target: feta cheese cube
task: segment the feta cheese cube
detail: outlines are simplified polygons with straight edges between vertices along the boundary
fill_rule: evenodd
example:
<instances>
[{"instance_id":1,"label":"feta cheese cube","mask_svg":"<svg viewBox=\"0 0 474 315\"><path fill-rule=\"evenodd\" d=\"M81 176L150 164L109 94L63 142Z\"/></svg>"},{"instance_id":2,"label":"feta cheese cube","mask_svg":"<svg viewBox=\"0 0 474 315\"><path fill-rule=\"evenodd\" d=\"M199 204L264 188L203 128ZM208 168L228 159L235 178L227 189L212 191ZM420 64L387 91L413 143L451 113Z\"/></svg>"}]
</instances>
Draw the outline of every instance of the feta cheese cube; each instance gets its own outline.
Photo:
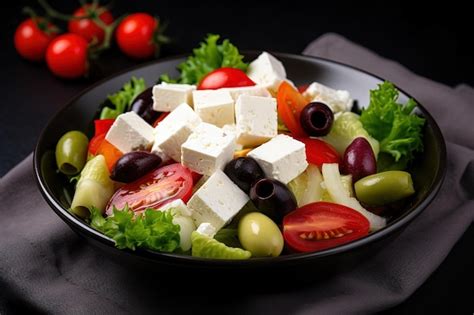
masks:
<instances>
[{"instance_id":1,"label":"feta cheese cube","mask_svg":"<svg viewBox=\"0 0 474 315\"><path fill-rule=\"evenodd\" d=\"M271 95L269 91L264 87L262 86L257 85L253 86L239 87L226 88L222 88L218 90L224 91L228 91L235 102L238 98L241 95L249 95L267 97L271 97Z\"/></svg>"},{"instance_id":2,"label":"feta cheese cube","mask_svg":"<svg viewBox=\"0 0 474 315\"><path fill-rule=\"evenodd\" d=\"M254 158L263 170L266 176L280 181L286 184L298 176L307 168L308 164L306 159L305 146L303 143L285 135L279 135L257 148L249 152L248 156Z\"/></svg>"},{"instance_id":3,"label":"feta cheese cube","mask_svg":"<svg viewBox=\"0 0 474 315\"><path fill-rule=\"evenodd\" d=\"M226 164L232 159L235 147L235 136L225 132L220 128L208 123L201 123L181 146L181 161L183 165L200 174L210 176L217 170L223 169Z\"/></svg>"},{"instance_id":4,"label":"feta cheese cube","mask_svg":"<svg viewBox=\"0 0 474 315\"><path fill-rule=\"evenodd\" d=\"M203 223L209 223L217 230L221 229L225 224L229 223L234 216L240 211L249 200L249 197L220 170L217 170L196 193L192 196L187 205L192 209L193 217L197 226Z\"/></svg>"},{"instance_id":5,"label":"feta cheese cube","mask_svg":"<svg viewBox=\"0 0 474 315\"><path fill-rule=\"evenodd\" d=\"M237 132L237 129L235 124L227 124L222 127L222 130L226 133L230 135L233 135L236 139L238 134ZM240 144L236 143L235 150L238 151L243 149L244 147Z\"/></svg>"},{"instance_id":6,"label":"feta cheese cube","mask_svg":"<svg viewBox=\"0 0 474 315\"><path fill-rule=\"evenodd\" d=\"M210 123L220 127L224 126L226 124L234 124L234 101L228 91L216 90L199 90L193 92L193 97L194 109L204 122Z\"/></svg>"},{"instance_id":7,"label":"feta cheese cube","mask_svg":"<svg viewBox=\"0 0 474 315\"><path fill-rule=\"evenodd\" d=\"M261 144L276 136L278 124L277 119L277 103L275 98L241 95L236 102L235 109L237 136L237 143L238 143L244 146L256 146Z\"/></svg>"},{"instance_id":8,"label":"feta cheese cube","mask_svg":"<svg viewBox=\"0 0 474 315\"><path fill-rule=\"evenodd\" d=\"M163 82L163 83L153 86L153 109L156 111L169 112L173 110L182 103L186 103L192 106L192 91L196 89L195 85L181 84L168 84Z\"/></svg>"},{"instance_id":9,"label":"feta cheese cube","mask_svg":"<svg viewBox=\"0 0 474 315\"><path fill-rule=\"evenodd\" d=\"M187 103L182 103L167 116L155 129L155 140L152 149L153 153L158 154L163 153L170 157L177 162L181 162L181 146L188 138L193 131L201 122L200 118Z\"/></svg>"},{"instance_id":10,"label":"feta cheese cube","mask_svg":"<svg viewBox=\"0 0 474 315\"><path fill-rule=\"evenodd\" d=\"M347 111L351 110L353 103L352 99L349 92L345 90L336 90L323 85L316 82L313 82L306 90L302 95L310 101L320 102L324 103L330 107L334 113Z\"/></svg>"},{"instance_id":11,"label":"feta cheese cube","mask_svg":"<svg viewBox=\"0 0 474 315\"><path fill-rule=\"evenodd\" d=\"M285 69L283 65L280 61L270 54L264 51L258 58L250 63L248 69L247 74L254 82L267 88L273 91L277 90L282 80L286 79L286 73Z\"/></svg>"},{"instance_id":12,"label":"feta cheese cube","mask_svg":"<svg viewBox=\"0 0 474 315\"><path fill-rule=\"evenodd\" d=\"M202 235L209 236L207 237L213 238L217 232L216 229L211 223L206 222L200 224L196 231L197 232Z\"/></svg>"},{"instance_id":13,"label":"feta cheese cube","mask_svg":"<svg viewBox=\"0 0 474 315\"><path fill-rule=\"evenodd\" d=\"M176 199L160 207L159 211L171 211L174 215L185 216L189 217L192 216L192 212L182 200L183 199Z\"/></svg>"},{"instance_id":14,"label":"feta cheese cube","mask_svg":"<svg viewBox=\"0 0 474 315\"><path fill-rule=\"evenodd\" d=\"M154 138L154 129L144 120L133 111L119 115L107 133L105 139L108 141L123 153L130 152L136 150L147 150L152 146Z\"/></svg>"}]
</instances>

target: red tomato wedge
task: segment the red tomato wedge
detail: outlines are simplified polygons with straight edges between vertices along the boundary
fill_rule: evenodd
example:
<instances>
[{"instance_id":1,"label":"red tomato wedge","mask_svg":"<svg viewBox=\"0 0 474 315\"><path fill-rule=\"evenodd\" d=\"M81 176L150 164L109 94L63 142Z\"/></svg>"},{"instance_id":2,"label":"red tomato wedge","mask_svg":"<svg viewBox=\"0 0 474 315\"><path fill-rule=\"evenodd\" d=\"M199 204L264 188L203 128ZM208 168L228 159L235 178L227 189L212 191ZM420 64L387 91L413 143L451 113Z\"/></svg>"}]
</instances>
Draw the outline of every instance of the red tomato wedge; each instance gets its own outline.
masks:
<instances>
[{"instance_id":1,"label":"red tomato wedge","mask_svg":"<svg viewBox=\"0 0 474 315\"><path fill-rule=\"evenodd\" d=\"M302 94L303 93L306 91L309 86L309 84L303 84L305 85L301 85L297 87L298 92Z\"/></svg>"},{"instance_id":2,"label":"red tomato wedge","mask_svg":"<svg viewBox=\"0 0 474 315\"><path fill-rule=\"evenodd\" d=\"M186 203L192 195L193 179L191 171L183 166L179 162L162 167L158 168L139 179L118 189L109 201L106 210L107 215L112 215L113 206L119 209L125 208L126 203L133 212L140 213L148 208L159 209L159 207L176 199L181 199Z\"/></svg>"},{"instance_id":3,"label":"red tomato wedge","mask_svg":"<svg viewBox=\"0 0 474 315\"><path fill-rule=\"evenodd\" d=\"M326 202L316 202L304 206L295 210L284 217L283 222L283 235L286 243L289 248L297 252L309 252L318 251L338 246L350 242L368 235L370 223L361 213L342 205Z\"/></svg>"},{"instance_id":4,"label":"red tomato wedge","mask_svg":"<svg viewBox=\"0 0 474 315\"><path fill-rule=\"evenodd\" d=\"M109 132L108 131L111 127L115 120L116 119L96 119L98 120L94 120L95 133L94 135L96 136L105 133Z\"/></svg>"},{"instance_id":5,"label":"red tomato wedge","mask_svg":"<svg viewBox=\"0 0 474 315\"><path fill-rule=\"evenodd\" d=\"M106 133L102 133L102 134L95 135L89 142L88 149L89 153L93 155L96 155L98 150L100 146L104 140L106 135Z\"/></svg>"},{"instance_id":6,"label":"red tomato wedge","mask_svg":"<svg viewBox=\"0 0 474 315\"><path fill-rule=\"evenodd\" d=\"M223 68L219 68L207 74L200 82L198 86L198 90L217 89L228 87L235 87L254 86L255 84L242 70L234 68L224 67Z\"/></svg>"},{"instance_id":7,"label":"red tomato wedge","mask_svg":"<svg viewBox=\"0 0 474 315\"><path fill-rule=\"evenodd\" d=\"M327 143L322 140L306 137L295 137L295 139L304 143L306 151L307 162L316 165L320 167L325 163L336 163L340 164L340 158L338 153L334 147Z\"/></svg>"},{"instance_id":8,"label":"red tomato wedge","mask_svg":"<svg viewBox=\"0 0 474 315\"><path fill-rule=\"evenodd\" d=\"M278 114L280 118L284 123L290 131L293 136L302 137L307 136L300 124L300 114L303 109L308 103L304 97L293 87L289 83L284 81L280 85L277 94L277 98Z\"/></svg>"}]
</instances>

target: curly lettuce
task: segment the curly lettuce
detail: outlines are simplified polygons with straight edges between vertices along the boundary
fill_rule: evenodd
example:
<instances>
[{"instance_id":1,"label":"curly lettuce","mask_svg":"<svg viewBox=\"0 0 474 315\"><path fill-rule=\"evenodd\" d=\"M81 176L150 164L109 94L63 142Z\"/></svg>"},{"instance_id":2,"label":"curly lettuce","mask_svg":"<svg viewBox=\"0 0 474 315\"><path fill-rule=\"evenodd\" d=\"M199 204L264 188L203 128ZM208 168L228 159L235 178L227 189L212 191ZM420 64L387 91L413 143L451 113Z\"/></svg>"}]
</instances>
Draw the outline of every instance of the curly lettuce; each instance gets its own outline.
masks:
<instances>
[{"instance_id":1,"label":"curly lettuce","mask_svg":"<svg viewBox=\"0 0 474 315\"><path fill-rule=\"evenodd\" d=\"M223 40L221 44L218 43L220 36L213 34L209 34L205 40L201 42L199 47L193 50L193 55L191 56L177 67L180 72L180 77L176 79L171 79L167 74L160 76L160 80L170 83L197 84L205 75L214 70L223 67L228 67L237 68L246 71L249 64L243 62L243 55L240 54L238 48L231 43L228 39Z\"/></svg>"},{"instance_id":2,"label":"curly lettuce","mask_svg":"<svg viewBox=\"0 0 474 315\"><path fill-rule=\"evenodd\" d=\"M124 84L121 90L113 94L109 95L105 101L100 115L100 119L114 119L121 114L128 110L131 104L136 97L146 89L145 79L141 78L139 79L132 77L130 81Z\"/></svg>"},{"instance_id":3,"label":"curly lettuce","mask_svg":"<svg viewBox=\"0 0 474 315\"><path fill-rule=\"evenodd\" d=\"M112 216L104 218L99 210L94 207L90 209L91 214L90 219L91 226L114 240L117 248L122 249L128 248L134 250L138 247L141 247L163 252L172 252L179 248L180 244L180 225L173 223L173 214L168 211L159 211L149 208L142 213L137 215L126 206L121 211L114 207Z\"/></svg>"},{"instance_id":4,"label":"curly lettuce","mask_svg":"<svg viewBox=\"0 0 474 315\"><path fill-rule=\"evenodd\" d=\"M405 164L405 165L413 159L416 152L423 152L422 130L425 122L425 119L412 113L417 104L413 99L409 99L406 104L401 104L397 102L399 96L399 92L392 83L386 81L378 85L378 89L370 90L370 102L368 107L362 111L360 118L364 128L369 134L380 142L380 152L389 154L395 162Z\"/></svg>"}]
</instances>

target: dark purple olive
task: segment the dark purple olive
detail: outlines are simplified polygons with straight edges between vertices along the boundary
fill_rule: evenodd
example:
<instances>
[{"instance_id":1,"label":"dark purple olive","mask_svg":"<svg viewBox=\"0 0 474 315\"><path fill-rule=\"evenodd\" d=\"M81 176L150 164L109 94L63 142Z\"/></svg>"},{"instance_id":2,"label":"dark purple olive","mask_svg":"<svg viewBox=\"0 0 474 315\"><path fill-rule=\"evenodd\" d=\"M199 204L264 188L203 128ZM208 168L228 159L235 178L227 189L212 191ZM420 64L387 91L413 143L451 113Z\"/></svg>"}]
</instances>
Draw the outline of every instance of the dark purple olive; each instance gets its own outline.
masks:
<instances>
[{"instance_id":1,"label":"dark purple olive","mask_svg":"<svg viewBox=\"0 0 474 315\"><path fill-rule=\"evenodd\" d=\"M250 193L250 197L256 207L271 218L279 225L282 221L283 217L297 207L296 199L293 193L283 183L273 179L264 178L255 183L251 188Z\"/></svg>"},{"instance_id":2,"label":"dark purple olive","mask_svg":"<svg viewBox=\"0 0 474 315\"><path fill-rule=\"evenodd\" d=\"M334 119L334 115L332 111L326 104L319 102L312 102L305 106L301 112L300 117L300 123L303 129L309 136L313 136L317 137L326 135L330 132Z\"/></svg>"},{"instance_id":3,"label":"dark purple olive","mask_svg":"<svg viewBox=\"0 0 474 315\"><path fill-rule=\"evenodd\" d=\"M248 194L253 183L265 176L263 171L256 161L252 158L248 157L240 157L231 161L225 166L224 171L227 176L238 186L245 192Z\"/></svg>"},{"instance_id":4,"label":"dark purple olive","mask_svg":"<svg viewBox=\"0 0 474 315\"><path fill-rule=\"evenodd\" d=\"M354 139L350 145L346 149L343 157L343 161L341 170L343 174L351 174L353 183L359 180L359 179L376 173L376 161L374 153L370 144L364 137L359 137Z\"/></svg>"},{"instance_id":5,"label":"dark purple olive","mask_svg":"<svg viewBox=\"0 0 474 315\"><path fill-rule=\"evenodd\" d=\"M115 181L126 183L129 183L134 181L145 175L151 171L155 169L160 165L162 161L160 157L154 154L144 151L134 151L125 154L118 159L112 171L110 178Z\"/></svg>"},{"instance_id":6,"label":"dark purple olive","mask_svg":"<svg viewBox=\"0 0 474 315\"><path fill-rule=\"evenodd\" d=\"M153 110L153 102L152 87L145 90L136 97L133 101L130 107L130 110L138 114L142 118L150 124L150 125L154 123L161 113Z\"/></svg>"}]
</instances>

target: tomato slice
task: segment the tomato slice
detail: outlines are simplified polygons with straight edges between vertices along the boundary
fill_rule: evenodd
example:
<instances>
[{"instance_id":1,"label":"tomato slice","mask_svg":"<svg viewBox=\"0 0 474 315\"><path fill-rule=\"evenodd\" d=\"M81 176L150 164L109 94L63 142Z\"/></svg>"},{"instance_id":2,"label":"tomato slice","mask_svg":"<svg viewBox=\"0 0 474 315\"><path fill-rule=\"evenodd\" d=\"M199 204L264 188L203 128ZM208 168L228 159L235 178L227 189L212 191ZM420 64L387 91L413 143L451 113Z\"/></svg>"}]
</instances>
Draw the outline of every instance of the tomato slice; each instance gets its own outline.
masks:
<instances>
[{"instance_id":1,"label":"tomato slice","mask_svg":"<svg viewBox=\"0 0 474 315\"><path fill-rule=\"evenodd\" d=\"M300 137L307 136L301 126L299 117L301 112L308 102L306 100L295 88L291 86L288 82L285 81L280 84L277 94L277 100L278 114L279 116L290 131L292 135Z\"/></svg>"},{"instance_id":2,"label":"tomato slice","mask_svg":"<svg viewBox=\"0 0 474 315\"><path fill-rule=\"evenodd\" d=\"M295 210L284 217L283 222L283 235L286 243L290 249L299 252L309 252L318 251L334 247L350 242L368 235L370 225L368 220L361 214L355 210L342 205L326 202L316 202L304 206Z\"/></svg>"},{"instance_id":3,"label":"tomato slice","mask_svg":"<svg viewBox=\"0 0 474 315\"><path fill-rule=\"evenodd\" d=\"M160 115L155 121L152 126L155 128L156 126L168 116L170 112L164 112L160 114Z\"/></svg>"},{"instance_id":4,"label":"tomato slice","mask_svg":"<svg viewBox=\"0 0 474 315\"><path fill-rule=\"evenodd\" d=\"M98 120L94 120L95 134L95 136L108 132L115 120L116 119L96 119Z\"/></svg>"},{"instance_id":5,"label":"tomato slice","mask_svg":"<svg viewBox=\"0 0 474 315\"><path fill-rule=\"evenodd\" d=\"M320 167L325 163L336 163L340 164L340 158L338 153L334 147L322 140L306 137L294 137L295 139L300 141L304 143L306 151L307 162L316 165Z\"/></svg>"},{"instance_id":6,"label":"tomato slice","mask_svg":"<svg viewBox=\"0 0 474 315\"><path fill-rule=\"evenodd\" d=\"M89 153L93 155L96 155L98 150L100 146L104 140L106 135L106 133L102 133L102 134L95 135L89 142L88 149Z\"/></svg>"},{"instance_id":7,"label":"tomato slice","mask_svg":"<svg viewBox=\"0 0 474 315\"><path fill-rule=\"evenodd\" d=\"M254 86L255 84L242 70L234 68L224 67L212 71L205 76L200 82L198 86L198 90L217 89L228 87L235 87Z\"/></svg>"},{"instance_id":8,"label":"tomato slice","mask_svg":"<svg viewBox=\"0 0 474 315\"><path fill-rule=\"evenodd\" d=\"M113 206L119 209L125 208L126 203L133 212L140 213L148 208L159 209L159 207L176 199L182 199L185 203L191 198L193 183L193 178L190 170L186 168L179 163L175 163L162 167L158 168L137 180L118 189L109 201L106 208L107 215L112 215Z\"/></svg>"},{"instance_id":9,"label":"tomato slice","mask_svg":"<svg viewBox=\"0 0 474 315\"><path fill-rule=\"evenodd\" d=\"M298 92L302 94L306 91L309 86L309 84L303 84L305 85L301 85L297 87Z\"/></svg>"}]
</instances>

